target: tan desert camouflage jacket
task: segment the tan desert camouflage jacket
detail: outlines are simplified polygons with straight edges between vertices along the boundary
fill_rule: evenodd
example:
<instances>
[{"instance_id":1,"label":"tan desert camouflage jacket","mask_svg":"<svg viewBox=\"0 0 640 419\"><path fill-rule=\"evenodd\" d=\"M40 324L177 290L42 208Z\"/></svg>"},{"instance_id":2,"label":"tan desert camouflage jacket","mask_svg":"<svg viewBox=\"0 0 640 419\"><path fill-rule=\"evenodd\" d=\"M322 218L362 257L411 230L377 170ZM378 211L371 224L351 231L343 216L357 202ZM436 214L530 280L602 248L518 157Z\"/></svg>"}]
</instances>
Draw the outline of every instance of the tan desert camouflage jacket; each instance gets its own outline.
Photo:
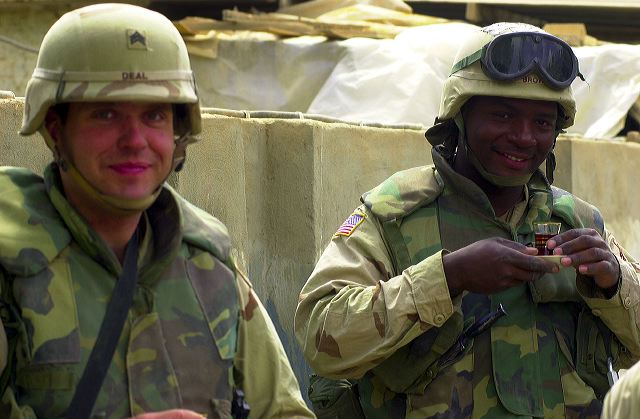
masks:
<instances>
[{"instance_id":1,"label":"tan desert camouflage jacket","mask_svg":"<svg viewBox=\"0 0 640 419\"><path fill-rule=\"evenodd\" d=\"M597 326L598 319L615 334L610 341L617 368L627 366L640 356L640 299L639 266L605 229L599 211L558 188L552 190L540 172L528 184L528 205L520 222L511 225L497 219L485 194L474 184L456 173L440 156L434 153L435 166L420 167L398 173L362 197L364 202L337 231L302 290L295 320L296 336L316 373L331 378L348 378L356 380L363 410L367 417L409 417L414 418L599 417L603 394L607 390L604 341ZM601 232L620 262L622 275L617 294L607 300L589 278L578 276L573 268L565 268L553 276L549 274L528 285L518 286L491 296L466 294L451 299L442 265L443 248L452 251L488 237L503 237L525 244L533 242L532 222L553 219L561 222L563 231L575 227L592 227ZM488 331L471 340L459 355L443 363L439 359L474 321L495 310L500 303L508 312ZM399 270L396 251L398 236L406 249L407 267ZM396 238L387 227L388 222L395 226Z\"/></svg>"}]
</instances>

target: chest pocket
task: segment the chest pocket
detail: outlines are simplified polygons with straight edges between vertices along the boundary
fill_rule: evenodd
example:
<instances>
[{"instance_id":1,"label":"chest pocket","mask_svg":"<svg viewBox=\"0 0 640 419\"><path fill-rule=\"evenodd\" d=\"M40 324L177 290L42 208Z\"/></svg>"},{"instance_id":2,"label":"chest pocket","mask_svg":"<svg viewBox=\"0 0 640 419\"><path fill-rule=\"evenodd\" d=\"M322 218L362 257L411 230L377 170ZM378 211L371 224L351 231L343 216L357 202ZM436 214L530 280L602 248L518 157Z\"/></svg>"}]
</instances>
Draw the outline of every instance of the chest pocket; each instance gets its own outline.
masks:
<instances>
[{"instance_id":1,"label":"chest pocket","mask_svg":"<svg viewBox=\"0 0 640 419\"><path fill-rule=\"evenodd\" d=\"M144 355L146 348L154 348L153 352L130 368L129 381L145 372L163 371L162 382L168 384L167 392L175 398L174 404L199 412L208 412L208 417L230 417L233 383L233 361L236 351L237 330L239 318L239 307L234 274L226 265L208 253L195 250L191 257L176 259L154 288L155 312L140 318L135 327L140 333L132 333L129 350L130 356ZM140 399L136 404L153 406L157 401L145 401L145 394L139 394ZM150 377L147 384L157 381ZM159 365L157 369L151 365Z\"/></svg>"},{"instance_id":2,"label":"chest pocket","mask_svg":"<svg viewBox=\"0 0 640 419\"><path fill-rule=\"evenodd\" d=\"M21 319L18 323L16 340L15 363L16 385L22 389L20 402L30 405L38 415L55 416L61 415L72 395L81 359L81 351L78 315L73 285L67 259L62 255L50 263L48 267L31 276L13 277L12 282L14 303Z\"/></svg>"},{"instance_id":3,"label":"chest pocket","mask_svg":"<svg viewBox=\"0 0 640 419\"><path fill-rule=\"evenodd\" d=\"M74 292L68 265L63 258L57 258L47 268L32 276L13 279L14 298L21 314L26 331L27 347L18 356L24 357L32 366L38 366L50 364L75 363L80 361L80 344L78 330L78 318Z\"/></svg>"}]
</instances>

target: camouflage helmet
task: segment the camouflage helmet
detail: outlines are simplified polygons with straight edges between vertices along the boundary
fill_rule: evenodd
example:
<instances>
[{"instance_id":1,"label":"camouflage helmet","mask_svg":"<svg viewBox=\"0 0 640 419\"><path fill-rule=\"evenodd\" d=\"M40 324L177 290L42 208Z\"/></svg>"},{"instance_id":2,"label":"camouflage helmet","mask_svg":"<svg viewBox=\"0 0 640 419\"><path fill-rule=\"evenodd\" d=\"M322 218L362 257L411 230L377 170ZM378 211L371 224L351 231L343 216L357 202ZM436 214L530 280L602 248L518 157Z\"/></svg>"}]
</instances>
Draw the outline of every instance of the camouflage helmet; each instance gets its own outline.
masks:
<instances>
[{"instance_id":1,"label":"camouflage helmet","mask_svg":"<svg viewBox=\"0 0 640 419\"><path fill-rule=\"evenodd\" d=\"M524 32L535 33L561 41L537 27L528 24L501 22L479 29L470 36L461 47L456 54L452 71L444 83L439 112L435 125L427 131L426 136L433 145L442 143L452 130L456 130L453 121L465 103L473 96L496 96L523 99L550 101L558 103L562 110L557 126L558 130L564 129L573 125L576 111L575 100L570 87L559 89L550 87L539 75L532 72L515 80L507 81L492 79L484 71L479 57L484 47L501 35Z\"/></svg>"},{"instance_id":2,"label":"camouflage helmet","mask_svg":"<svg viewBox=\"0 0 640 419\"><path fill-rule=\"evenodd\" d=\"M42 129L45 116L50 106L67 102L143 101L184 104L184 112L178 112L174 127L177 136L189 136L201 132L200 110L194 80L185 43L177 30L169 20L159 13L137 6L125 4L95 4L66 13L52 26L43 39L34 72L27 86L21 135L30 135Z\"/></svg>"}]
</instances>

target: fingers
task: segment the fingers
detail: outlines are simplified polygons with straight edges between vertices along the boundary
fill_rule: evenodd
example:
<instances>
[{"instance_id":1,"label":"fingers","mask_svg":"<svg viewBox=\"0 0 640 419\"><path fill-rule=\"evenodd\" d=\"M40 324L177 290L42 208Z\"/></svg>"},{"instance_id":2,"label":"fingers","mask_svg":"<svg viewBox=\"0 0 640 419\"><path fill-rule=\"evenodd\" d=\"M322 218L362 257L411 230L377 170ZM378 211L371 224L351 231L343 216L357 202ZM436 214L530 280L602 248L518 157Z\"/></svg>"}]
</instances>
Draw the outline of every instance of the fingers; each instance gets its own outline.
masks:
<instances>
[{"instance_id":1,"label":"fingers","mask_svg":"<svg viewBox=\"0 0 640 419\"><path fill-rule=\"evenodd\" d=\"M504 247L500 250L501 256L497 262L496 270L501 270L505 276L512 276L516 281L525 282L535 279L545 273L554 273L560 271L555 263L544 259L535 257L538 254L536 249L516 242L505 240L500 242Z\"/></svg>"},{"instance_id":2,"label":"fingers","mask_svg":"<svg viewBox=\"0 0 640 419\"><path fill-rule=\"evenodd\" d=\"M601 260L596 262L590 263L582 263L577 265L579 273L583 275L590 276L601 276L608 275L617 277L617 275L613 275L613 272L617 271L617 263L613 263L607 260Z\"/></svg>"},{"instance_id":3,"label":"fingers","mask_svg":"<svg viewBox=\"0 0 640 419\"><path fill-rule=\"evenodd\" d=\"M529 255L536 255L537 251L534 247L530 247L520 243L502 238L499 238L495 240L501 245L517 251L517 252Z\"/></svg>"},{"instance_id":4,"label":"fingers","mask_svg":"<svg viewBox=\"0 0 640 419\"><path fill-rule=\"evenodd\" d=\"M524 255L513 251L511 255L505 255L504 259L498 263L493 274L493 282L494 292L498 292L527 282L535 281L547 273L555 273L559 271L558 267L555 263L530 255Z\"/></svg>"},{"instance_id":5,"label":"fingers","mask_svg":"<svg viewBox=\"0 0 640 419\"><path fill-rule=\"evenodd\" d=\"M583 250L565 255L562 252L563 257L562 259L563 265L567 266L571 265L577 267L586 264L591 264L603 261L608 261L613 262L614 258L613 254L607 249L603 249L596 247L591 247ZM566 263L567 258L571 263Z\"/></svg>"},{"instance_id":6,"label":"fingers","mask_svg":"<svg viewBox=\"0 0 640 419\"><path fill-rule=\"evenodd\" d=\"M508 267L498 274L495 275L492 292L486 292L489 293L493 293L502 291L506 289L526 283L536 281L546 273L553 271L557 272L558 268L555 264L551 263L552 266L545 266L546 271L523 269L514 266ZM551 262L547 262L542 265L545 265Z\"/></svg>"},{"instance_id":7,"label":"fingers","mask_svg":"<svg viewBox=\"0 0 640 419\"><path fill-rule=\"evenodd\" d=\"M526 272L529 276L531 272L542 274L547 273L555 273L559 271L559 269L557 265L551 261L535 257L538 251L534 248L525 248L527 249L525 254L517 253L512 254L510 259L508 262L517 270Z\"/></svg>"},{"instance_id":8,"label":"fingers","mask_svg":"<svg viewBox=\"0 0 640 419\"><path fill-rule=\"evenodd\" d=\"M620 271L619 264L604 240L597 231L590 229L573 229L556 236L548 242L549 249L553 249L553 254L566 256L561 259L562 266L574 266L578 272L583 275L593 277L597 285L602 288L609 288L613 286L617 283Z\"/></svg>"},{"instance_id":9,"label":"fingers","mask_svg":"<svg viewBox=\"0 0 640 419\"><path fill-rule=\"evenodd\" d=\"M582 250L595 247L603 249L608 249L608 248L605 242L597 231L592 229L571 229L554 237L547 242L547 247L551 250L553 250L553 254L560 255L571 255Z\"/></svg>"},{"instance_id":10,"label":"fingers","mask_svg":"<svg viewBox=\"0 0 640 419\"><path fill-rule=\"evenodd\" d=\"M618 280L620 272L619 264L612 253L606 250L596 248L592 248L585 251L574 254L566 258L562 258L562 262L564 266L574 266L579 273L583 275L593 277L599 287L604 288L609 288L615 285Z\"/></svg>"},{"instance_id":11,"label":"fingers","mask_svg":"<svg viewBox=\"0 0 640 419\"><path fill-rule=\"evenodd\" d=\"M534 281L538 279L546 273L546 271L541 271L521 269L515 269L507 276L514 281L512 285L516 285L518 283L524 283Z\"/></svg>"},{"instance_id":12,"label":"fingers","mask_svg":"<svg viewBox=\"0 0 640 419\"><path fill-rule=\"evenodd\" d=\"M536 249L505 239L493 238L479 241L450 253L443 257L444 270L447 278L447 282L453 295L464 290L476 293L487 294L492 294L523 283L535 280L547 273L554 273L560 271L556 264L544 259L535 257L537 253Z\"/></svg>"}]
</instances>

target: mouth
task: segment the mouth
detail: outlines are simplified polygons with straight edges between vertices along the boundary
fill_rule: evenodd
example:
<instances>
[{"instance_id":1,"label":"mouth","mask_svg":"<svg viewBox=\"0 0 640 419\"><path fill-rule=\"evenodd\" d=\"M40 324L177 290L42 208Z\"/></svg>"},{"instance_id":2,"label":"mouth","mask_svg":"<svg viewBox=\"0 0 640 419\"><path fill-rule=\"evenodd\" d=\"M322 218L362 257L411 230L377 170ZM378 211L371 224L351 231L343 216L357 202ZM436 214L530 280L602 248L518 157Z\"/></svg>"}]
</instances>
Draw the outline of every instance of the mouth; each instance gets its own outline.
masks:
<instances>
[{"instance_id":1,"label":"mouth","mask_svg":"<svg viewBox=\"0 0 640 419\"><path fill-rule=\"evenodd\" d=\"M506 158L512 161L517 162L522 162L527 160L529 159L524 157L520 157L507 153L501 152L500 154Z\"/></svg>"},{"instance_id":2,"label":"mouth","mask_svg":"<svg viewBox=\"0 0 640 419\"><path fill-rule=\"evenodd\" d=\"M500 156L505 167L511 170L518 171L529 170L531 156L520 153L516 154L516 153L497 151L495 152Z\"/></svg>"},{"instance_id":3,"label":"mouth","mask_svg":"<svg viewBox=\"0 0 640 419\"><path fill-rule=\"evenodd\" d=\"M109 168L120 174L125 175L134 175L142 173L148 169L151 165L147 163L135 162L124 162L126 163L121 163L110 165Z\"/></svg>"}]
</instances>

